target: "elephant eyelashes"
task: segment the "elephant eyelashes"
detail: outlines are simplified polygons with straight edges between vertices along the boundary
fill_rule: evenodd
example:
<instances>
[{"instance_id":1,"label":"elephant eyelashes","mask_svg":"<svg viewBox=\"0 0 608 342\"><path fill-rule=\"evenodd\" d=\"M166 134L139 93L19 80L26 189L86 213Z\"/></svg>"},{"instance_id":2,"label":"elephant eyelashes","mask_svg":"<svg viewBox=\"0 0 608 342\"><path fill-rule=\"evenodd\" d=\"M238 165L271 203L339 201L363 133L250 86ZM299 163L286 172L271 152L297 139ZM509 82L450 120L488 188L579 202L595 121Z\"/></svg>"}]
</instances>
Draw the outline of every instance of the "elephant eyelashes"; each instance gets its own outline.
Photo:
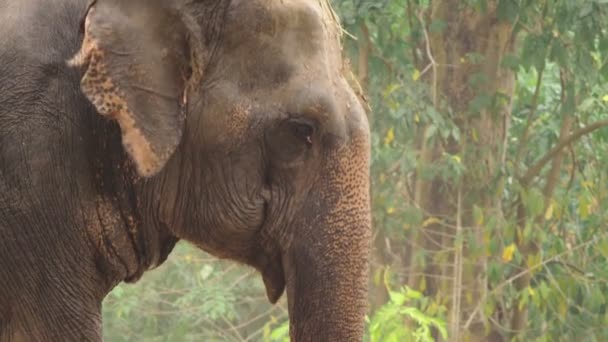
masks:
<instances>
[{"instance_id":1,"label":"elephant eyelashes","mask_svg":"<svg viewBox=\"0 0 608 342\"><path fill-rule=\"evenodd\" d=\"M294 135L306 143L307 145L312 146L312 137L314 134L314 128L312 124L298 120L294 120L291 124L293 133Z\"/></svg>"},{"instance_id":2,"label":"elephant eyelashes","mask_svg":"<svg viewBox=\"0 0 608 342\"><path fill-rule=\"evenodd\" d=\"M309 152L312 150L314 137L317 129L313 122L302 118L290 118L279 123L274 128L270 129L266 137L269 150L269 155L274 163L283 167L291 167L303 161L309 156Z\"/></svg>"}]
</instances>

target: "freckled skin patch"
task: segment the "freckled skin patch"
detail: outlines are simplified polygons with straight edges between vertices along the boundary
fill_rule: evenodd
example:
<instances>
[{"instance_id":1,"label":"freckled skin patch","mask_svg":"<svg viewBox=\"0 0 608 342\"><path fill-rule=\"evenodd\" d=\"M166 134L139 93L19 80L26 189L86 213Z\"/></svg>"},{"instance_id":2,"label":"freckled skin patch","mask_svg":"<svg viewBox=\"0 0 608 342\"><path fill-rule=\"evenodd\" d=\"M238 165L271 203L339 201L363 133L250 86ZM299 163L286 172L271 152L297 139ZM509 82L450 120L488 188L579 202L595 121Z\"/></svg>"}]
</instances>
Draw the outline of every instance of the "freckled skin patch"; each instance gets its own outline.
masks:
<instances>
[{"instance_id":1,"label":"freckled skin patch","mask_svg":"<svg viewBox=\"0 0 608 342\"><path fill-rule=\"evenodd\" d=\"M187 82L200 78L201 70L192 70L196 63L189 63L187 59L197 57L186 45L188 35L184 27L184 19L162 1L154 0L147 6L145 1L135 0L124 3L118 0L106 0L102 2L93 2L87 13L84 23L84 37L80 50L67 64L85 71L81 81L81 90L102 115L117 122L121 128L123 145L135 163L139 174L144 177L150 177L158 173L175 150L180 140L185 118L183 110L187 102Z\"/></svg>"},{"instance_id":2,"label":"freckled skin patch","mask_svg":"<svg viewBox=\"0 0 608 342\"><path fill-rule=\"evenodd\" d=\"M249 117L251 110L250 106L248 106L241 104L237 104L234 108L230 115L231 119L231 123L229 127L231 137L236 137L243 136L248 125L249 121Z\"/></svg>"},{"instance_id":3,"label":"freckled skin patch","mask_svg":"<svg viewBox=\"0 0 608 342\"><path fill-rule=\"evenodd\" d=\"M122 91L114 85L104 63L104 52L99 49L95 39L86 33L81 51L68 63L75 66L87 66L86 72L81 81L82 91L96 108L100 114L118 122L123 132L122 142L126 150L134 160L140 175L146 177L158 172L160 165L159 156L153 152L150 144L136 125L133 114L129 109L127 102Z\"/></svg>"}]
</instances>

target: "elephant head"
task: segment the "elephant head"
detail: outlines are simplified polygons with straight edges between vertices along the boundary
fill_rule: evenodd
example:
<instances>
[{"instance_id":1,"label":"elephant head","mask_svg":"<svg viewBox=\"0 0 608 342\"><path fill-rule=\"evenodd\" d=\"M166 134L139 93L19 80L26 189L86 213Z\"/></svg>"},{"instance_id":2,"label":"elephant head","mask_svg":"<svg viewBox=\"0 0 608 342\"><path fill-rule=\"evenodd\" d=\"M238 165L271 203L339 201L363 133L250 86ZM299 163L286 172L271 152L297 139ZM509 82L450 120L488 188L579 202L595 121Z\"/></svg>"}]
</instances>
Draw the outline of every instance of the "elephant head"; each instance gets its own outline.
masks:
<instances>
[{"instance_id":1,"label":"elephant head","mask_svg":"<svg viewBox=\"0 0 608 342\"><path fill-rule=\"evenodd\" d=\"M362 340L370 234L369 163L369 127L362 105L346 80L347 67L341 54L340 29L326 0L300 0L97 0L91 6L83 23L84 39L82 47L71 63L82 68L81 89L100 114L117 122L121 129L123 146L139 175L139 188L150 200L149 211L178 238L186 240L219 257L231 259L255 267L262 275L269 300L275 303L286 288L289 309L291 338L298 341L347 341Z\"/></svg>"}]
</instances>

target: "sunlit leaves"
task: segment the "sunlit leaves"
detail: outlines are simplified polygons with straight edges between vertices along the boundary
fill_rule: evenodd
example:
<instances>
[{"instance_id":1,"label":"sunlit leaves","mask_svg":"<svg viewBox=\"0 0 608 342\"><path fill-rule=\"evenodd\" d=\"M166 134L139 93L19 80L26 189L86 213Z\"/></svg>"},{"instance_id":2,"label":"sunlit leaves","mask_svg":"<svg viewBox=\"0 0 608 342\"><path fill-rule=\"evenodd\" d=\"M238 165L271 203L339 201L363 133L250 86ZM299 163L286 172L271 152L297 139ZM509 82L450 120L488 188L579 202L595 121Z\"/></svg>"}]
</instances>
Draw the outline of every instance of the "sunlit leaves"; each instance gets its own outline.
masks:
<instances>
[{"instance_id":1,"label":"sunlit leaves","mask_svg":"<svg viewBox=\"0 0 608 342\"><path fill-rule=\"evenodd\" d=\"M278 323L276 317L272 316L270 320L264 327L263 336L263 342L290 342L289 331L289 321L285 319L282 323Z\"/></svg>"},{"instance_id":2,"label":"sunlit leaves","mask_svg":"<svg viewBox=\"0 0 608 342\"><path fill-rule=\"evenodd\" d=\"M511 261L513 258L513 256L517 248L515 244L513 243L504 248L502 255L502 261L506 263Z\"/></svg>"},{"instance_id":3,"label":"sunlit leaves","mask_svg":"<svg viewBox=\"0 0 608 342\"><path fill-rule=\"evenodd\" d=\"M387 132L384 138L384 144L385 146L389 146L393 141L395 137L394 132L394 127L390 127Z\"/></svg>"},{"instance_id":4,"label":"sunlit leaves","mask_svg":"<svg viewBox=\"0 0 608 342\"><path fill-rule=\"evenodd\" d=\"M429 342L434 341L432 334L432 329L437 329L442 338L447 339L447 333L445 319L443 315L446 309L425 297L419 292L403 286L399 291L389 290L389 302L376 311L369 321L369 338L371 342L400 342L404 341Z\"/></svg>"},{"instance_id":5,"label":"sunlit leaves","mask_svg":"<svg viewBox=\"0 0 608 342\"><path fill-rule=\"evenodd\" d=\"M414 81L416 81L420 78L421 74L419 70L417 69L415 69L412 75L412 80Z\"/></svg>"}]
</instances>

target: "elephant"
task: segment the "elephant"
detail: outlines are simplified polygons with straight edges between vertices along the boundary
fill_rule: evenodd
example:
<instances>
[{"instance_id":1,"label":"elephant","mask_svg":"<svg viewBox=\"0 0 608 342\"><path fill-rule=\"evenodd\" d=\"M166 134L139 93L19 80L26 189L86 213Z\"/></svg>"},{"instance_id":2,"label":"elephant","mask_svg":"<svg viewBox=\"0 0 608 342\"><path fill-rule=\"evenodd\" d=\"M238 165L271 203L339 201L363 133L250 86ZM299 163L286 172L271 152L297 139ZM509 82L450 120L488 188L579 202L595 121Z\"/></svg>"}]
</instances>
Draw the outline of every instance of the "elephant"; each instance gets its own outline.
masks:
<instances>
[{"instance_id":1,"label":"elephant","mask_svg":"<svg viewBox=\"0 0 608 342\"><path fill-rule=\"evenodd\" d=\"M364 335L371 232L370 185L370 133L366 103L355 84L342 48L342 29L327 0L0 0L0 341L102 341L102 299L120 282L136 282L144 272L163 264L177 242L189 243L215 256L252 267L261 275L269 301L275 303L286 292L292 341L361 341Z\"/></svg>"}]
</instances>

